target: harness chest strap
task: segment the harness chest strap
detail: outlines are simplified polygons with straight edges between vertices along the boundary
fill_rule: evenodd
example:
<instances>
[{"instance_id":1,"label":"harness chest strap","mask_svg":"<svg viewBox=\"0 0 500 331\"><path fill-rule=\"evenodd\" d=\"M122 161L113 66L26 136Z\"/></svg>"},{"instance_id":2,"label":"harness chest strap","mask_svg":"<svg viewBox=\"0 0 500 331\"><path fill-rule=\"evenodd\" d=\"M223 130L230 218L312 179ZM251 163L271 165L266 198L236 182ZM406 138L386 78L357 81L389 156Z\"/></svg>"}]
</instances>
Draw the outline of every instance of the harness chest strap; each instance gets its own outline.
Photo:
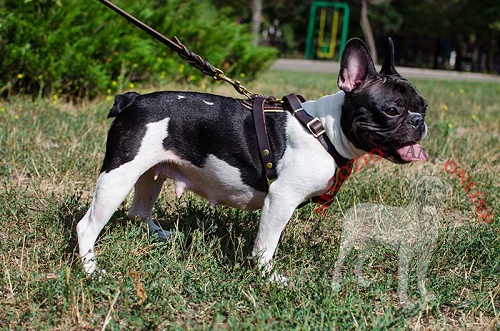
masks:
<instances>
[{"instance_id":1,"label":"harness chest strap","mask_svg":"<svg viewBox=\"0 0 500 331\"><path fill-rule=\"evenodd\" d=\"M344 181L351 174L352 170L353 160L347 159L340 155L329 139L326 136L324 127L318 118L310 116L303 108L301 102L306 101L301 95L291 94L283 97L283 103L275 103L271 104L267 101L274 99L269 97L255 96L252 101L248 100L242 100L242 104L250 109L251 104L257 140L259 148L259 154L261 159L268 183L271 184L277 177L276 169L274 164L266 127L264 112L268 111L287 110L305 127L309 130L312 135L319 141L330 155L334 158L337 168L334 175L329 183L329 191L322 195L311 199L312 202L320 203L324 206L329 206L338 192Z\"/></svg>"},{"instance_id":2,"label":"harness chest strap","mask_svg":"<svg viewBox=\"0 0 500 331\"><path fill-rule=\"evenodd\" d=\"M259 149L259 153L264 169L268 183L269 184L277 178L276 170L273 162L270 145L267 133L264 112L264 107L266 99L261 96L257 96L253 102L252 111L254 122L256 135Z\"/></svg>"},{"instance_id":3,"label":"harness chest strap","mask_svg":"<svg viewBox=\"0 0 500 331\"><path fill-rule=\"evenodd\" d=\"M284 108L289 111L300 121L323 146L326 150L334 159L337 166L334 175L329 183L329 191L323 195L311 198L310 201L313 202L318 203L326 207L330 206L343 183L351 174L354 161L344 158L337 150L325 134L325 130L321 122L317 117L313 117L305 111L300 102L306 101L302 96L294 94L289 94L283 98L284 104Z\"/></svg>"},{"instance_id":4,"label":"harness chest strap","mask_svg":"<svg viewBox=\"0 0 500 331\"><path fill-rule=\"evenodd\" d=\"M334 159L339 168L348 164L350 160L343 157L336 149L329 139L326 137L325 130L321 122L317 117L313 117L306 112L300 103L305 101L304 97L294 94L289 94L283 98L284 104L284 108L292 113L292 115L298 119L311 133L323 146Z\"/></svg>"}]
</instances>

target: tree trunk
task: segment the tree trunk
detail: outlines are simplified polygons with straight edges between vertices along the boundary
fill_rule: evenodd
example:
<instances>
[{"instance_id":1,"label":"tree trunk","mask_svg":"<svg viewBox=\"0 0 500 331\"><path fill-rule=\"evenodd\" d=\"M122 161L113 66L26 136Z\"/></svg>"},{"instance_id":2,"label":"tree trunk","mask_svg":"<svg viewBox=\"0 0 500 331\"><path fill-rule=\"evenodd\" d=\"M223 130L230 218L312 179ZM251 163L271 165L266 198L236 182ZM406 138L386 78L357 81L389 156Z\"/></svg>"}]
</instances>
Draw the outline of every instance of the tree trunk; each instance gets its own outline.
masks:
<instances>
[{"instance_id":1,"label":"tree trunk","mask_svg":"<svg viewBox=\"0 0 500 331\"><path fill-rule=\"evenodd\" d=\"M261 17L262 15L262 0L253 0L252 3L252 33L254 40L254 45L258 45L260 38Z\"/></svg>"},{"instance_id":2,"label":"tree trunk","mask_svg":"<svg viewBox=\"0 0 500 331\"><path fill-rule=\"evenodd\" d=\"M369 48L371 55L373 59L374 63L377 63L377 54L375 42L373 34L368 18L368 5L367 0L361 0L361 14L360 23L364 36Z\"/></svg>"}]
</instances>

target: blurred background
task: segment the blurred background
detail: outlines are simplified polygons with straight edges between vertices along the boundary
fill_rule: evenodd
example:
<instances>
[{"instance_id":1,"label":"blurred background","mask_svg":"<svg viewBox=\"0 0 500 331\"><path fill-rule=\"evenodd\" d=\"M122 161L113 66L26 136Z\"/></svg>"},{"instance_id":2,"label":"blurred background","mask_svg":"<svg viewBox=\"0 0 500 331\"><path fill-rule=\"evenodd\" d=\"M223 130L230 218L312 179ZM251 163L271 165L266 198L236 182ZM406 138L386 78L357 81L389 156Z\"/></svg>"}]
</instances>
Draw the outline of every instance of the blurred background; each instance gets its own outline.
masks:
<instances>
[{"instance_id":1,"label":"blurred background","mask_svg":"<svg viewBox=\"0 0 500 331\"><path fill-rule=\"evenodd\" d=\"M380 55L384 55L388 36L392 37L396 46L396 60L399 65L415 67L464 71L500 73L500 1L496 0L350 0L341 2L321 1L283 0L274 1L250 0L229 1L223 0L215 0L218 7L234 8L233 15L242 15L241 8L251 8L255 12L261 8L262 13L259 42L278 48L280 57L303 57L306 49L308 26L312 18L316 20L313 38L323 37L323 43L329 43L332 32L337 32L340 39L342 21L337 23L337 27L332 27L336 12L332 5L342 3L348 5L350 12L348 20L348 37L361 37L368 43L375 58L381 61ZM244 20L249 20L253 12L249 11L243 16ZM315 15L311 15L312 5L317 5ZM344 11L340 8L340 21ZM322 27L321 19L326 21Z\"/></svg>"},{"instance_id":2,"label":"blurred background","mask_svg":"<svg viewBox=\"0 0 500 331\"><path fill-rule=\"evenodd\" d=\"M500 74L500 0L348 0L341 2L303 0L171 0L167 1L151 0L136 1L114 0L116 4L168 37L177 36L186 46L226 72L229 76L251 80L258 73L268 69L277 58L311 59L338 62L346 38L359 37L365 40L376 62L381 63L381 56L385 55L389 35L394 40L396 65L400 66ZM13 93L29 94L36 98L54 94L75 98L93 98L102 93L111 94L143 83L160 85L166 80L204 85L208 79L181 60L170 50L95 0L2 0L0 4L0 97L7 97Z\"/></svg>"}]
</instances>

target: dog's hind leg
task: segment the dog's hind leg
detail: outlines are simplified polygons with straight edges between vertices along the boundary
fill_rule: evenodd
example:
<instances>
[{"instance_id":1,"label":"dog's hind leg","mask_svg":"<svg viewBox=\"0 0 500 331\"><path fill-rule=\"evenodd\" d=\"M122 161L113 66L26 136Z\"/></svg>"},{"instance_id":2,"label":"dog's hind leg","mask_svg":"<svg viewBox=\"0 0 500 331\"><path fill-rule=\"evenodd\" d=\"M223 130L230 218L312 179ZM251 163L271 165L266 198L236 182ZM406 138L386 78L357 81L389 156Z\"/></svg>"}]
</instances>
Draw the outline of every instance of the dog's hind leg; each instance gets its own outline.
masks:
<instances>
[{"instance_id":1,"label":"dog's hind leg","mask_svg":"<svg viewBox=\"0 0 500 331\"><path fill-rule=\"evenodd\" d=\"M353 247L354 242L354 238L352 238L350 232L345 230L342 234L341 243L339 249L339 253L334 267L332 283L332 287L334 291L339 291L341 287L342 269L346 258L350 252Z\"/></svg>"},{"instance_id":2,"label":"dog's hind leg","mask_svg":"<svg viewBox=\"0 0 500 331\"><path fill-rule=\"evenodd\" d=\"M430 260L430 252L425 252L417 259L417 285L420 293L421 299L425 302L427 302L435 300L435 295L431 292L427 290L426 285L427 279L428 267Z\"/></svg>"},{"instance_id":3,"label":"dog's hind leg","mask_svg":"<svg viewBox=\"0 0 500 331\"><path fill-rule=\"evenodd\" d=\"M79 251L86 272L89 274L96 270L96 264L93 248L98 235L142 175L155 165L165 160L168 156L163 146L163 141L167 135L169 117L160 121L147 124L146 131L141 139L140 148L131 160L128 154L118 147L126 148L131 145L138 136L135 131L128 134L118 130L112 131L115 126L119 128L121 122L115 122L109 132L105 158L101 172L97 181L93 200L87 213L77 225L77 231Z\"/></svg>"},{"instance_id":4,"label":"dog's hind leg","mask_svg":"<svg viewBox=\"0 0 500 331\"><path fill-rule=\"evenodd\" d=\"M108 172L102 172L97 181L93 200L89 209L85 215L79 222L76 228L78 239L79 253L82 259L85 270L89 275L96 270L96 266L94 251L94 244L99 234L116 210L125 199L129 193L140 174L135 176L127 172L128 169L118 168Z\"/></svg>"},{"instance_id":5,"label":"dog's hind leg","mask_svg":"<svg viewBox=\"0 0 500 331\"><path fill-rule=\"evenodd\" d=\"M155 168L153 167L144 173L135 184L133 202L128 215L132 218L138 216L147 223L150 235L157 235L159 239L165 240L170 237L170 232L163 230L160 226L156 224L152 218L152 210L166 178L155 173Z\"/></svg>"},{"instance_id":6,"label":"dog's hind leg","mask_svg":"<svg viewBox=\"0 0 500 331\"><path fill-rule=\"evenodd\" d=\"M407 291L408 291L408 283L409 279L410 263L413 257L413 253L410 248L403 246L399 248L398 259L398 294L400 301L401 306L405 308L411 309L414 307L414 303L409 299Z\"/></svg>"},{"instance_id":7,"label":"dog's hind leg","mask_svg":"<svg viewBox=\"0 0 500 331\"><path fill-rule=\"evenodd\" d=\"M365 262L370 255L371 252L373 247L373 243L370 239L368 242L365 242L365 246L363 247L359 250L357 259L355 263L353 272L357 279L358 286L367 287L370 285L370 281L366 279L363 275L362 269Z\"/></svg>"}]
</instances>

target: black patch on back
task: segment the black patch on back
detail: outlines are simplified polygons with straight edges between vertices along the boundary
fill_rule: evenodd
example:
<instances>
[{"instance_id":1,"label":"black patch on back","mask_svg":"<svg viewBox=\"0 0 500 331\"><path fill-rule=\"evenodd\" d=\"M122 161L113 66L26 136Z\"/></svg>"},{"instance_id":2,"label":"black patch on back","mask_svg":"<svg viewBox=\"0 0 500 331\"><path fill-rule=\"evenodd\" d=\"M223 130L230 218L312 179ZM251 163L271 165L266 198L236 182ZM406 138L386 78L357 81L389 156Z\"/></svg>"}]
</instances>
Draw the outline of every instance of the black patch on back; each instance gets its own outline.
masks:
<instances>
[{"instance_id":1,"label":"black patch on back","mask_svg":"<svg viewBox=\"0 0 500 331\"><path fill-rule=\"evenodd\" d=\"M255 189L266 192L268 188L266 177L261 163L251 110L243 107L237 99L210 94L190 92L156 92L137 97L120 112L109 130L105 158L100 172L108 172L134 159L138 152L146 131L146 125L169 117L168 135L163 142L164 148L173 152L181 158L190 162L197 167L203 167L209 154L213 155L240 170L243 182ZM285 131L287 118L291 115L285 113L266 113L266 123L273 156L272 162L277 165L284 153L286 145ZM185 96L180 100L178 96Z\"/></svg>"}]
</instances>

